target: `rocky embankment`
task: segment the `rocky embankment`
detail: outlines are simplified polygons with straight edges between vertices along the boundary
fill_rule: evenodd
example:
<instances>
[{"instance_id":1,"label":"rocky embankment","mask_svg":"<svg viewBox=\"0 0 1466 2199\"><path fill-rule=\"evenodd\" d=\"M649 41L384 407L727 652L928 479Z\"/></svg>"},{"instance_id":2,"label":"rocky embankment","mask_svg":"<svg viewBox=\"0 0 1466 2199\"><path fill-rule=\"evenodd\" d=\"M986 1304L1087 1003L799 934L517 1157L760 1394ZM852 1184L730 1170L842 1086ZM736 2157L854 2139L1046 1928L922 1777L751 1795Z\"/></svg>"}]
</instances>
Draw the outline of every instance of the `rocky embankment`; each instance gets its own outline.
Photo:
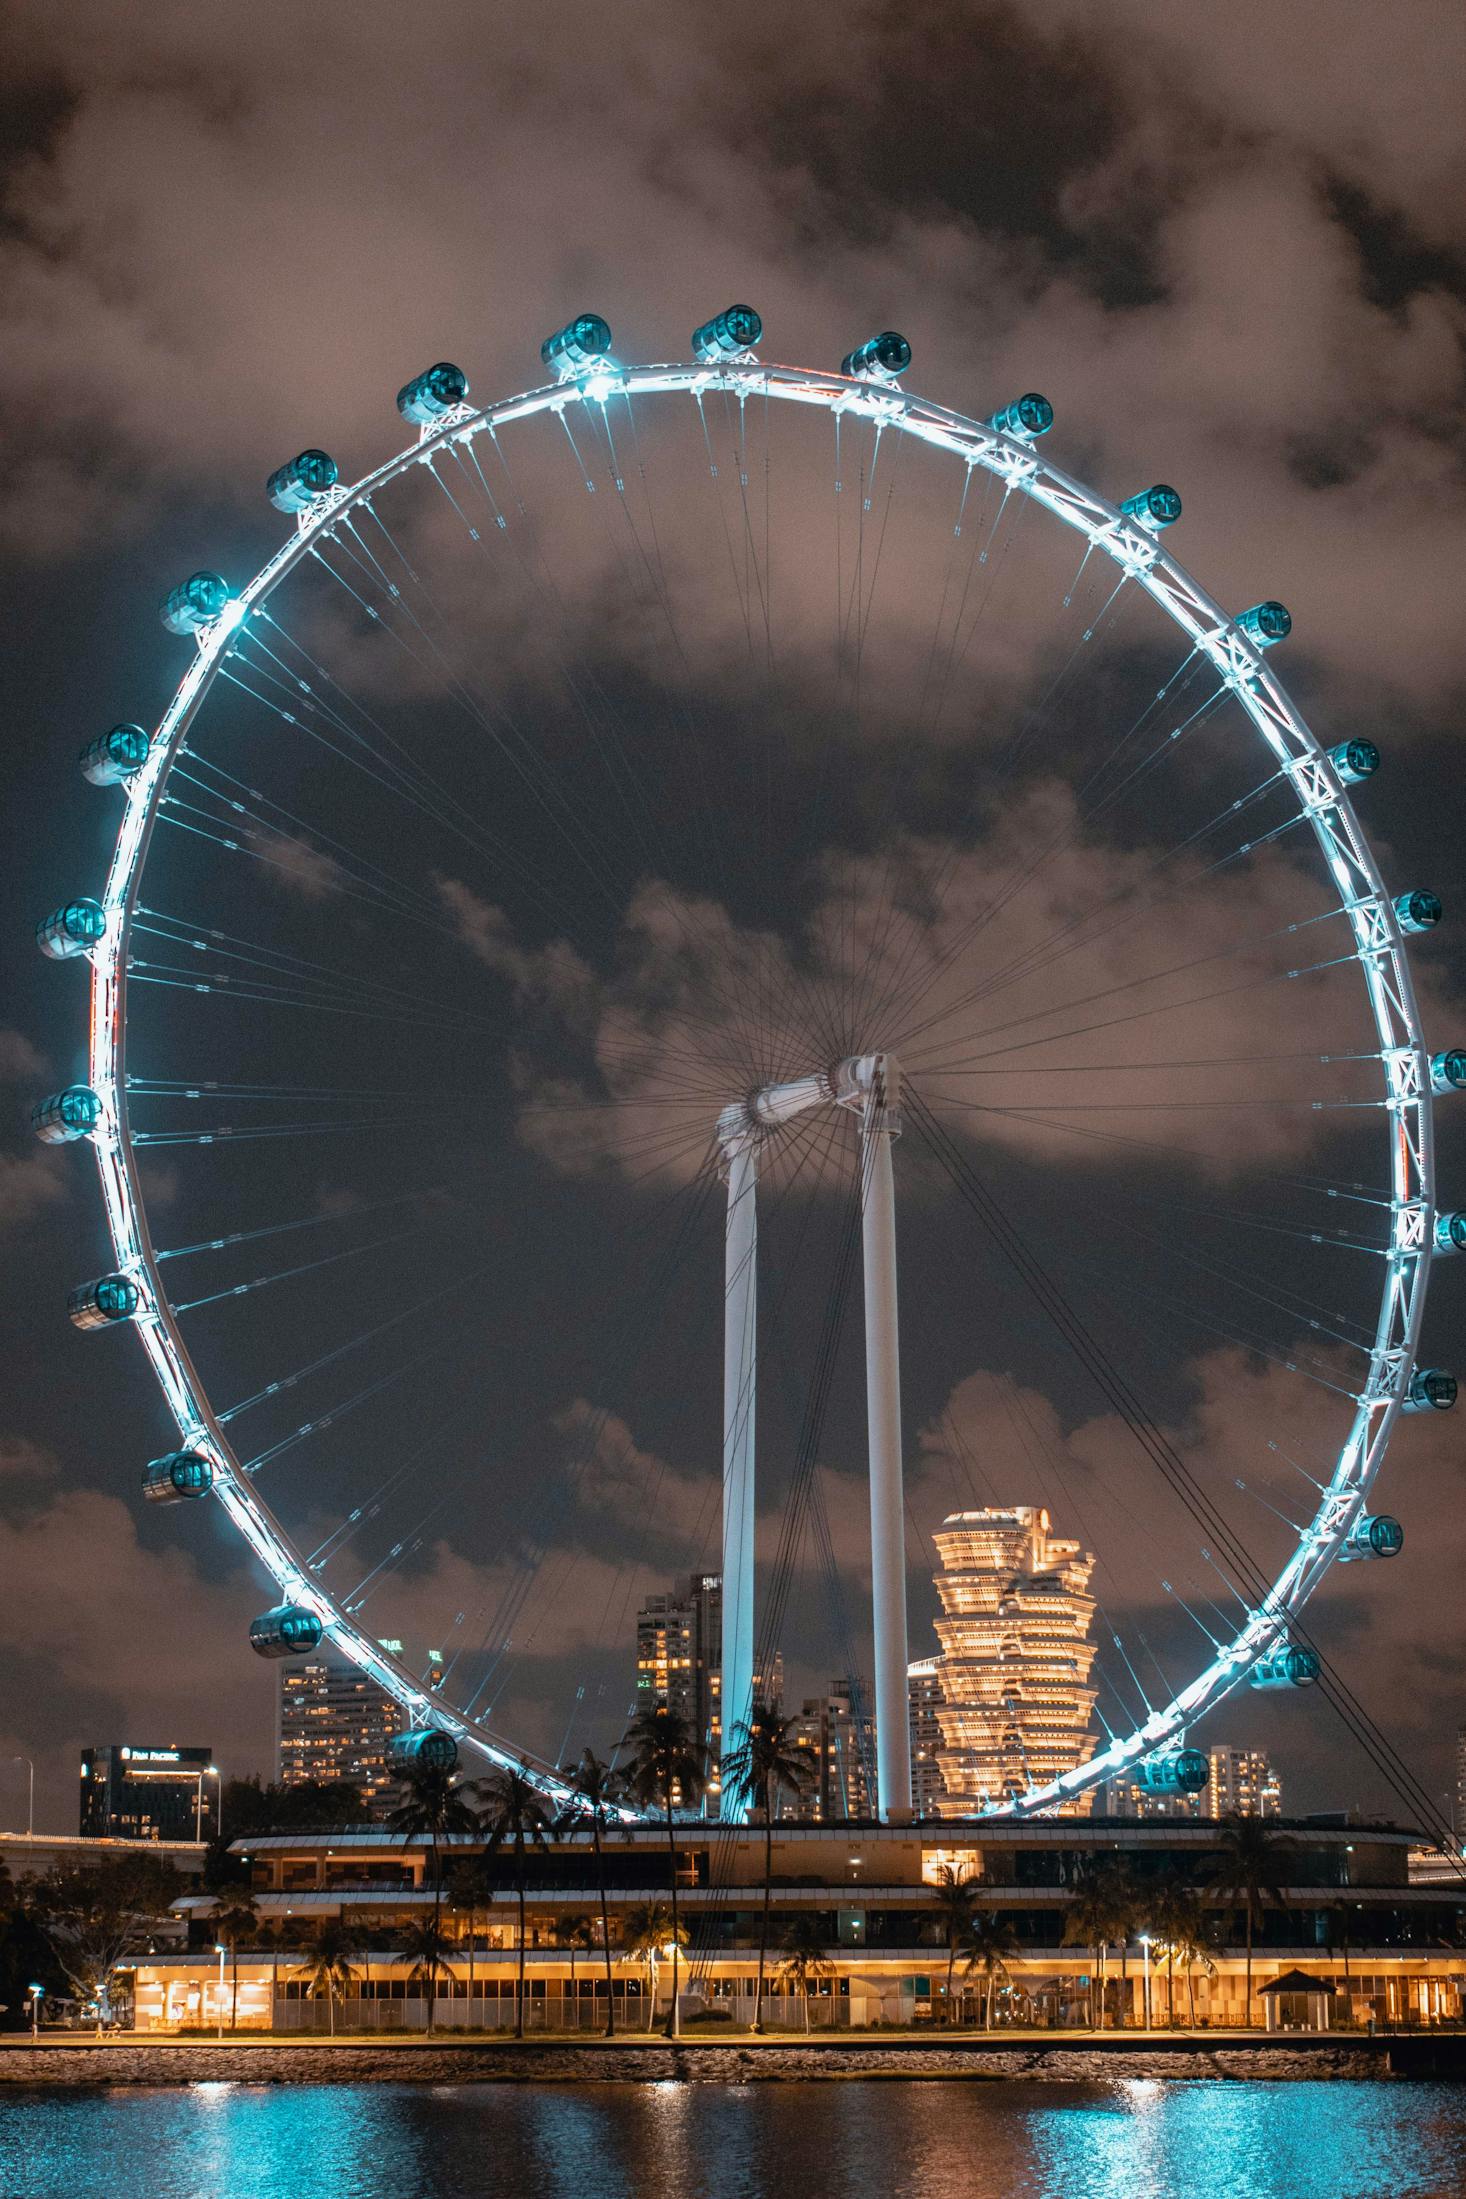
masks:
<instances>
[{"instance_id":1,"label":"rocky embankment","mask_svg":"<svg viewBox=\"0 0 1466 2199\"><path fill-rule=\"evenodd\" d=\"M73 2035L64 2040L0 2040L0 2083L36 2085L158 2085L229 2081L254 2084L535 2082L576 2083L690 2081L722 2084L862 2078L1097 2081L1133 2078L1255 2080L1387 2075L1394 2071L1390 2039L1209 2039L1203 2036L1158 2041L1135 2036L1061 2043L851 2039L837 2043L791 2041L601 2041L240 2039L221 2042L177 2038L96 2040Z\"/></svg>"}]
</instances>

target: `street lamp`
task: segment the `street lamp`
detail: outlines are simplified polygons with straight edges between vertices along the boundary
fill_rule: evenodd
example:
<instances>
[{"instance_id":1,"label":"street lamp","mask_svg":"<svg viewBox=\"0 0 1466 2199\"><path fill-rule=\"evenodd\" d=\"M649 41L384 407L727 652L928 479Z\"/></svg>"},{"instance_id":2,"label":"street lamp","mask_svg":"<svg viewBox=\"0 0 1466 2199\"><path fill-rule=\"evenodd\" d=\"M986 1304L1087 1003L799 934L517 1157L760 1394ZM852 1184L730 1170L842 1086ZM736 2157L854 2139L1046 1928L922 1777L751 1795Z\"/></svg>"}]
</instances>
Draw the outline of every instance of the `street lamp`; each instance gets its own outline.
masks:
<instances>
[{"instance_id":1,"label":"street lamp","mask_svg":"<svg viewBox=\"0 0 1466 2199\"><path fill-rule=\"evenodd\" d=\"M1142 1933L1140 1940L1143 1952L1143 1992L1144 2027L1148 2032L1152 2027L1151 1979L1150 1960L1151 1937Z\"/></svg>"},{"instance_id":2,"label":"street lamp","mask_svg":"<svg viewBox=\"0 0 1466 2199\"><path fill-rule=\"evenodd\" d=\"M39 1983L31 1983L28 1987L32 2039L38 2037L39 2014L40 2004L45 1992L44 1986Z\"/></svg>"},{"instance_id":3,"label":"street lamp","mask_svg":"<svg viewBox=\"0 0 1466 2199\"><path fill-rule=\"evenodd\" d=\"M221 1943L216 1943L216 1952L219 1959L217 1993L217 2037L222 2044L224 2034L224 1978L226 1954L226 1946Z\"/></svg>"},{"instance_id":4,"label":"street lamp","mask_svg":"<svg viewBox=\"0 0 1466 2199\"><path fill-rule=\"evenodd\" d=\"M28 1809L27 1838L34 1838L34 1761L23 1755L15 1754L10 1757L12 1763L23 1763L27 1765L29 1777L28 1790Z\"/></svg>"}]
</instances>

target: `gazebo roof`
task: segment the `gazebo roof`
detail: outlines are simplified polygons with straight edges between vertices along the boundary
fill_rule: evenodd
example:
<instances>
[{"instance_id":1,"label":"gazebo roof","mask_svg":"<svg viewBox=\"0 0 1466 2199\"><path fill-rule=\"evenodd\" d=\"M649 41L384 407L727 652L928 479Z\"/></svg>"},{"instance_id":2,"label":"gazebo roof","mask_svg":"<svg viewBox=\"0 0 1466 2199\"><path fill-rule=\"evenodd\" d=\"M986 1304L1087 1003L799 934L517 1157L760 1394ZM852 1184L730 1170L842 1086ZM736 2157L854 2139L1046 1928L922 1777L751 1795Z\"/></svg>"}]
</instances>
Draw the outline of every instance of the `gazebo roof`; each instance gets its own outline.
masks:
<instances>
[{"instance_id":1,"label":"gazebo roof","mask_svg":"<svg viewBox=\"0 0 1466 2199\"><path fill-rule=\"evenodd\" d=\"M1282 1974L1257 1990L1260 1996L1275 1994L1335 1993L1336 1987L1331 1980L1309 1974L1295 1968Z\"/></svg>"}]
</instances>

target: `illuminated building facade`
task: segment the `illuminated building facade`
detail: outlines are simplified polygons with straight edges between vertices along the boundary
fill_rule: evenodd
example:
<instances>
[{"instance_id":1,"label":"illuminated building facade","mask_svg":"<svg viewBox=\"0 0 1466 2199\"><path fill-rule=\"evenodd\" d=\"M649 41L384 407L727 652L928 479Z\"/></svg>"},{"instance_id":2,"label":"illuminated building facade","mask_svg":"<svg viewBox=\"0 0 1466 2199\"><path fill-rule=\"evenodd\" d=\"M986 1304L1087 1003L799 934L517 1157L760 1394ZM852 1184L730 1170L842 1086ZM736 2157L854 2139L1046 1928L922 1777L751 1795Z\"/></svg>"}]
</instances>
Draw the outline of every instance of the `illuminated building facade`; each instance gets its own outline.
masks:
<instances>
[{"instance_id":1,"label":"illuminated building facade","mask_svg":"<svg viewBox=\"0 0 1466 2199\"><path fill-rule=\"evenodd\" d=\"M953 1513L934 1537L942 1568L934 1579L943 1610L935 1623L942 1653L936 1661L942 1700L937 1712L942 1737L937 1759L945 1790L937 1806L944 1817L962 1816L1051 1780L1088 1760L1095 1747L1089 1724L1096 1694L1088 1683L1096 1648L1090 1638L1095 1606L1087 1590L1095 1559L1077 1542L1054 1537L1047 1509L1020 1506ZM1061 1808L1061 1815L1089 1814L1092 1797L1083 1794Z\"/></svg>"},{"instance_id":2,"label":"illuminated building facade","mask_svg":"<svg viewBox=\"0 0 1466 2199\"><path fill-rule=\"evenodd\" d=\"M847 1679L835 1682L829 1695L805 1700L791 1723L794 1744L809 1760L809 1780L801 1794L787 1797L779 1814L789 1822L832 1823L871 1816L871 1773L874 1761L873 1740L863 1684Z\"/></svg>"},{"instance_id":3,"label":"illuminated building facade","mask_svg":"<svg viewBox=\"0 0 1466 2199\"><path fill-rule=\"evenodd\" d=\"M1274 1818L1282 1816L1281 1784L1265 1752L1217 1745L1209 1750L1209 1783L1205 1795L1205 1813L1215 1819L1232 1812Z\"/></svg>"},{"instance_id":4,"label":"illuminated building facade","mask_svg":"<svg viewBox=\"0 0 1466 2199\"><path fill-rule=\"evenodd\" d=\"M914 1660L908 1666L908 1682L913 1810L917 1818L939 1815L939 1802L945 1791L939 1760L942 1736L938 1711L943 1698L937 1658Z\"/></svg>"},{"instance_id":5,"label":"illuminated building facade","mask_svg":"<svg viewBox=\"0 0 1466 2199\"><path fill-rule=\"evenodd\" d=\"M1114 1780L1101 1789L1098 1807L1103 1814L1115 1817L1156 1820L1214 1819L1232 1813L1273 1818L1282 1816L1282 1785L1265 1752L1219 1745L1208 1750L1208 1786L1196 1793L1153 1793L1128 1781Z\"/></svg>"},{"instance_id":6,"label":"illuminated building facade","mask_svg":"<svg viewBox=\"0 0 1466 2199\"><path fill-rule=\"evenodd\" d=\"M636 1710L665 1707L686 1719L717 1761L721 1743L722 1580L716 1573L689 1576L668 1594L649 1596L637 1614L636 1659Z\"/></svg>"},{"instance_id":7,"label":"illuminated building facade","mask_svg":"<svg viewBox=\"0 0 1466 2199\"><path fill-rule=\"evenodd\" d=\"M217 1821L218 1772L209 1749L116 1744L85 1749L81 1754L79 1831L83 1837L165 1841L191 1841L212 1837Z\"/></svg>"},{"instance_id":8,"label":"illuminated building facade","mask_svg":"<svg viewBox=\"0 0 1466 2199\"><path fill-rule=\"evenodd\" d=\"M277 1778L289 1787L312 1782L349 1782L360 1790L368 1817L381 1818L391 1801L393 1784L388 1773L388 1748L403 1720L396 1705L361 1668L323 1648L305 1658L281 1664L278 1703Z\"/></svg>"}]
</instances>

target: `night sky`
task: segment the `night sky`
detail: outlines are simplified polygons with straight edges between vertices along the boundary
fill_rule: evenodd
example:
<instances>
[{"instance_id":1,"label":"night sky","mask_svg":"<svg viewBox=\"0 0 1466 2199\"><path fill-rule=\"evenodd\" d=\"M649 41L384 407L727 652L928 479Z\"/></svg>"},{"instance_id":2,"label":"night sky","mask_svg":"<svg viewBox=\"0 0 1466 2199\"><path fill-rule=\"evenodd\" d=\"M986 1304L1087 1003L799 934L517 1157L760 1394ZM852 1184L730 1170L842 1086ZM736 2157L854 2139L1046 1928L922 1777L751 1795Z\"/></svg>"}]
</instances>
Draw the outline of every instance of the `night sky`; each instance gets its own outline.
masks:
<instances>
[{"instance_id":1,"label":"night sky","mask_svg":"<svg viewBox=\"0 0 1466 2199\"><path fill-rule=\"evenodd\" d=\"M760 1081L898 1041L924 1097L1258 1555L1277 1561L1342 1428L1375 1293L1385 1152L1353 969L1323 966L1348 940L1235 710L1069 533L869 431L685 401L512 430L470 470L414 475L285 591L209 698L144 880L129 1062L156 1085L250 1087L208 1100L138 1093L148 1207L198 1367L269 1500L373 1632L452 1660L451 1693L542 1754L614 1739L628 1705L638 1596L716 1558L721 1193L705 1162L718 1107ZM200 566L242 584L284 537L264 476L309 444L355 480L405 443L394 392L435 358L460 362L481 402L539 384L538 342L576 311L605 314L621 360L685 359L690 328L738 298L762 312L765 358L824 368L883 327L910 338L909 390L976 416L1036 388L1056 409L1045 455L1111 496L1174 482L1186 511L1168 546L1224 605L1282 598L1296 630L1273 662L1323 743L1367 736L1385 757L1357 804L1391 890L1432 887L1447 915L1412 957L1428 1044L1466 1044L1459 760L1466 174L1451 87L1466 71L1460 10L1425 0L1388 26L1362 5L1161 10L1129 0L793 11L296 7L12 8L3 127L6 989L1 1025L0 1811L18 1825L32 1756L40 1826L72 1830L78 1748L111 1740L212 1745L228 1772L268 1768L274 1677L244 1641L270 1594L211 1505L141 1514L137 1477L170 1434L134 1339L73 1331L64 1292L109 1265L91 1157L30 1138L32 1099L84 1074L84 973L35 954L36 917L101 883L121 799L81 781L75 751L119 719L155 724L189 658L155 616L163 591ZM954 1504L1039 1501L1101 1556L1102 1709L1113 1723L1190 1672L1235 1606L1176 1506L987 1242L913 1119L898 1149L913 1654L933 1649L930 1533ZM852 1203L848 1125L820 1123L769 1157L759 1549L795 1697L867 1658L859 1291L836 1288ZM1406 1524L1401 1557L1332 1576L1311 1615L1322 1645L1436 1796L1446 1790L1461 1695L1461 1415L1403 1422L1375 1499ZM1194 1736L1271 1747L1292 1808L1400 1807L1319 1703L1242 1694ZM813 1500L791 1542L788 1512L822 1352L833 1354ZM1425 1361L1461 1364L1462 1274L1441 1264L1427 1317ZM1466 1096L1438 1108L1441 1204L1466 1206Z\"/></svg>"}]
</instances>

